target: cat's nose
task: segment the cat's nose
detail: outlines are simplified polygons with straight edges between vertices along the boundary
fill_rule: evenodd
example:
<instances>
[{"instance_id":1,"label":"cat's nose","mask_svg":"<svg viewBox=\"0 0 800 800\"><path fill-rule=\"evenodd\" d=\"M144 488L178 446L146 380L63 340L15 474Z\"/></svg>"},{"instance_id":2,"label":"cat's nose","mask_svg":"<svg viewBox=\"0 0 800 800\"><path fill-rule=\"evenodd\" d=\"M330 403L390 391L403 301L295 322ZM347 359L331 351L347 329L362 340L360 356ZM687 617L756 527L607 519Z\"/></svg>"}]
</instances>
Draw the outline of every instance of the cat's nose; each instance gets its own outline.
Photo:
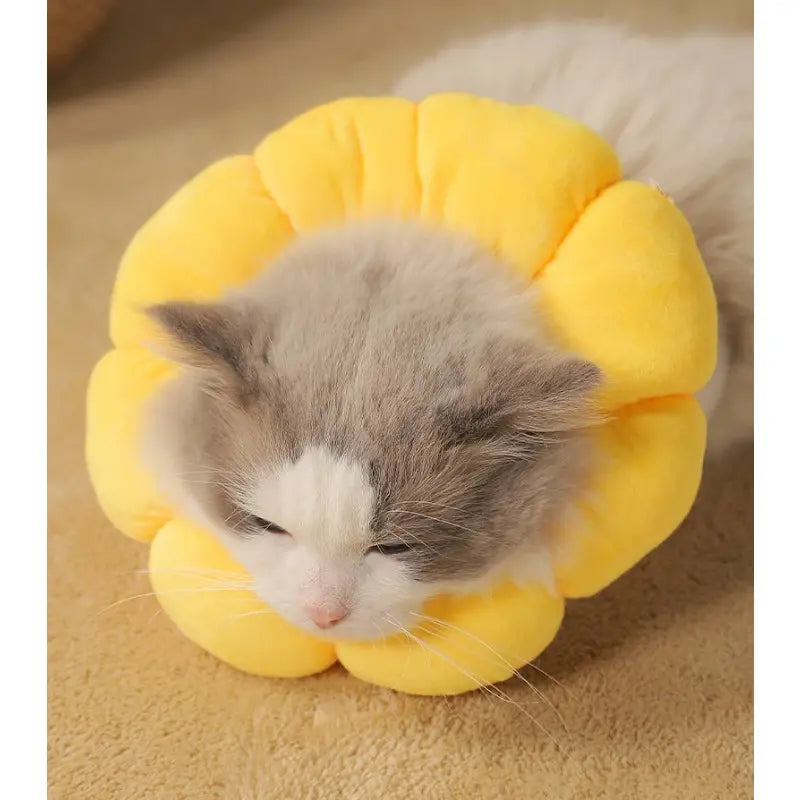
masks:
<instances>
[{"instance_id":1,"label":"cat's nose","mask_svg":"<svg viewBox=\"0 0 800 800\"><path fill-rule=\"evenodd\" d=\"M308 604L303 607L305 612L318 628L327 629L335 625L343 619L348 613L347 609L340 606L333 606Z\"/></svg>"}]
</instances>

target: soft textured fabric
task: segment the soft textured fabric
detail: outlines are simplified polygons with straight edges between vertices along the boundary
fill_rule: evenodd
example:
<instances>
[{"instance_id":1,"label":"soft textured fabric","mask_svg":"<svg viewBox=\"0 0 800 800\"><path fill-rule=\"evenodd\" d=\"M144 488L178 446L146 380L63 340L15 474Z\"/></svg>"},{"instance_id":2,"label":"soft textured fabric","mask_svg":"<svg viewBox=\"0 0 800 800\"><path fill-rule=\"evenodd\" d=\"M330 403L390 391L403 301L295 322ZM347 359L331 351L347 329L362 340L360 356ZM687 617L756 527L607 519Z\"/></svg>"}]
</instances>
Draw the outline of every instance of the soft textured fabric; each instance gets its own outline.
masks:
<instances>
[{"instance_id":1,"label":"soft textured fabric","mask_svg":"<svg viewBox=\"0 0 800 800\"><path fill-rule=\"evenodd\" d=\"M47 0L47 54L48 70L55 70L64 68L82 48L88 39L103 23L109 11L111 0Z\"/></svg>"},{"instance_id":2,"label":"soft textured fabric","mask_svg":"<svg viewBox=\"0 0 800 800\"><path fill-rule=\"evenodd\" d=\"M117 533L97 506L83 464L85 393L89 371L108 346L107 304L121 252L137 228L169 194L221 154L247 151L259 137L296 113L334 96L384 92L406 66L453 37L554 15L597 15L596 0L457 0L372 0L293 0L289 3L138 0L119 4L108 25L52 93L49 111L49 290L48 793L53 800L282 800L297 797L313 800L405 800L412 794L435 800L463 798L562 800L675 800L679 798L746 798L752 796L752 450L748 448L706 471L699 499L679 531L604 591L589 600L567 602L567 616L554 642L524 674L564 715L567 731L519 679L501 684L504 691L555 735L560 750L515 706L476 692L450 698L407 696L355 680L338 667L304 680L259 679L232 669L180 637L153 597L130 598L148 592L146 547ZM753 3L735 0L656 4L627 0L603 0L606 15L664 34L694 29L750 31ZM537 666L556 677L560 686L539 675Z\"/></svg>"},{"instance_id":3,"label":"soft textured fabric","mask_svg":"<svg viewBox=\"0 0 800 800\"><path fill-rule=\"evenodd\" d=\"M622 180L617 157L597 133L547 109L511 105L463 94L442 94L417 103L394 98L343 99L308 111L266 137L251 156L236 156L214 163L171 198L137 234L123 258L111 305L111 337L114 345L93 374L88 393L87 460L102 505L119 529L151 544L151 582L164 609L187 636L231 665L256 674L277 677L302 676L324 670L338 659L357 676L384 686L419 694L454 694L502 680L537 656L554 637L563 615L563 598L590 595L604 587L672 532L688 512L700 482L706 423L693 394L709 379L715 363L717 322L713 290L688 225L673 203L656 188ZM412 218L471 237L536 284L552 336L566 349L599 364L605 378L599 400L611 421L595 429L595 471L555 535L555 586L501 584L482 596L435 598L425 610L453 626L429 643L440 656L402 634L378 643L325 642L293 628L275 614L256 614L262 604L248 592L193 591L218 585L213 571L238 569L211 535L188 523L160 497L139 453L144 402L173 370L143 349L154 332L141 308L166 299L210 299L248 280L293 238L329 226L369 217Z\"/></svg>"}]
</instances>

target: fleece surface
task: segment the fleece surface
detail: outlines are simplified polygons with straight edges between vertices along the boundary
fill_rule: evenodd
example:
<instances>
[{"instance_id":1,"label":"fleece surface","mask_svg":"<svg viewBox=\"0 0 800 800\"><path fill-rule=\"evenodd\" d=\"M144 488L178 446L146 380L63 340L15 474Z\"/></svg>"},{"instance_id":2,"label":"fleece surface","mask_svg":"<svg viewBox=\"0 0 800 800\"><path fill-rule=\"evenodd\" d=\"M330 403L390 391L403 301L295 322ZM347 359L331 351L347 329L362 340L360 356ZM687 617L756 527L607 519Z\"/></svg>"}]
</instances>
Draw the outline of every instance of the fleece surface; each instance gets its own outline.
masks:
<instances>
[{"instance_id":1,"label":"fleece surface","mask_svg":"<svg viewBox=\"0 0 800 800\"><path fill-rule=\"evenodd\" d=\"M746 797L752 794L752 452L744 451L709 473L694 512L674 537L599 597L568 604L564 627L536 666L558 679L559 686L529 666L522 680L503 684L507 699L477 694L451 699L411 698L354 682L338 667L318 677L288 682L254 678L232 671L179 636L146 593L145 549L113 532L93 500L82 464L84 390L91 365L107 346L106 308L118 257L131 235L162 199L205 164L226 152L246 151L263 132L306 107L338 94L383 92L404 65L454 35L539 17L551 9L541 2L440 2L374 0L201 3L123 2L102 35L51 93L49 226L50 472L49 614L50 797L74 798L483 797L591 798ZM661 31L696 27L749 29L751 13L745 2L676 3L659 14L646 3L608 2L609 16ZM596 3L559 3L560 14L580 15Z\"/></svg>"}]
</instances>

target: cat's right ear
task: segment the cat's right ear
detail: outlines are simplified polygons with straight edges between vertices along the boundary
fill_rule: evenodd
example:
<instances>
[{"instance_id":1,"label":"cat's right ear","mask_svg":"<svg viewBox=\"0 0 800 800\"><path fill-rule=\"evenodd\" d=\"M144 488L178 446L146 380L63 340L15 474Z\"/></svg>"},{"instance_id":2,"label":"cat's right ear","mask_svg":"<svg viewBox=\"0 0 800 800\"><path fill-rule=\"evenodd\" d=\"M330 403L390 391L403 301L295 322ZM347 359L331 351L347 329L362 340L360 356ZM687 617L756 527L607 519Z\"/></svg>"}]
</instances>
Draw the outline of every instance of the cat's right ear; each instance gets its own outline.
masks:
<instances>
[{"instance_id":1,"label":"cat's right ear","mask_svg":"<svg viewBox=\"0 0 800 800\"><path fill-rule=\"evenodd\" d=\"M245 309L222 303L199 303L184 301L175 301L151 306L146 310L147 315L157 323L165 337L152 343L152 350L183 366L201 372L207 381L214 385L249 384L258 377L252 359L258 355L254 352L258 348L253 324Z\"/></svg>"}]
</instances>

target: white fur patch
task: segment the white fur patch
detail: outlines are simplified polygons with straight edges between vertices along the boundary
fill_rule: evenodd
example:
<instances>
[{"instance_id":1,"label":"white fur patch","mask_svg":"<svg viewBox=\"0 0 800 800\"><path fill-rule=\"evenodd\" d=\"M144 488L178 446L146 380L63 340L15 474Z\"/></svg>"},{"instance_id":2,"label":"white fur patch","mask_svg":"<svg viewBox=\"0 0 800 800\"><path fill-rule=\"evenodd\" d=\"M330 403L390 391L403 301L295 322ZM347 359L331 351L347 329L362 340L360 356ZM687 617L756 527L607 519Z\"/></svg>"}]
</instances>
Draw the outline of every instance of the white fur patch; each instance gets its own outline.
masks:
<instances>
[{"instance_id":1,"label":"white fur patch","mask_svg":"<svg viewBox=\"0 0 800 800\"><path fill-rule=\"evenodd\" d=\"M315 446L306 450L296 462L286 464L261 478L253 490L251 504L254 513L276 523L290 532L299 543L331 559L355 553L362 553L368 541L369 527L375 500L374 493L363 467L348 459L335 455L325 447Z\"/></svg>"},{"instance_id":2,"label":"white fur patch","mask_svg":"<svg viewBox=\"0 0 800 800\"><path fill-rule=\"evenodd\" d=\"M255 590L263 600L290 622L317 635L354 639L370 639L398 632L393 619L411 625L410 611L418 610L430 591L430 587L413 580L404 566L396 559L369 550L371 542L370 522L374 508L375 497L364 467L349 459L337 456L326 448L315 446L307 449L298 460L264 474L254 485L247 503L250 511L286 529L289 535L266 532L246 538L226 535L226 543L253 577ZM329 630L319 630L312 620L314 608L345 613L346 617Z\"/></svg>"}]
</instances>

